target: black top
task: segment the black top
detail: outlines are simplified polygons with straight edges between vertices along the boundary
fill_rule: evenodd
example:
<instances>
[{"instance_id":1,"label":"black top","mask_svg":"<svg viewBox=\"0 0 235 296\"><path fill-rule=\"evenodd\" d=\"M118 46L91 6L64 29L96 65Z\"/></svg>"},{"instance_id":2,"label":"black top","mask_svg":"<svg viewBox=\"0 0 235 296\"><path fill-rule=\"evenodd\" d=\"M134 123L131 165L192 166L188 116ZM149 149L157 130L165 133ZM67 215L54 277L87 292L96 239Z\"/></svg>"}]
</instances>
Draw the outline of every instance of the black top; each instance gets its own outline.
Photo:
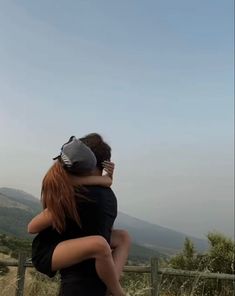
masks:
<instances>
[{"instance_id":1,"label":"black top","mask_svg":"<svg viewBox=\"0 0 235 296\"><path fill-rule=\"evenodd\" d=\"M109 243L110 241L111 233L114 221L117 215L117 201L113 191L109 188L98 186L87 186L86 190L83 194L88 198L86 199L80 199L78 203L78 210L82 225L81 228L74 221L67 219L66 224L66 230L63 236L64 239L68 239L78 237L82 237L90 235L102 235Z\"/></svg>"},{"instance_id":2,"label":"black top","mask_svg":"<svg viewBox=\"0 0 235 296\"><path fill-rule=\"evenodd\" d=\"M66 219L66 230L61 234L51 227L49 227L41 232L34 238L32 246L32 260L36 268L41 272L46 274L51 277L56 273L51 271L51 259L55 248L58 243L65 240L70 239L93 235L102 235L110 244L111 233L114 221L117 215L117 200L112 190L109 188L98 186L87 186L82 194L86 196L86 199L78 199L77 206L82 226L81 228L71 219ZM95 260L91 259L68 268L61 270L61 295L66 296L75 295L79 294L79 296L100 295L105 295L105 291L106 289L103 283L96 274L95 265ZM73 289L73 294L70 293Z\"/></svg>"},{"instance_id":3,"label":"black top","mask_svg":"<svg viewBox=\"0 0 235 296\"><path fill-rule=\"evenodd\" d=\"M89 186L86 195L89 199L88 201L84 200L80 202L78 209L82 224L82 228L79 228L73 221L69 221L66 233L66 239L78 237L82 237L92 235L102 235L110 244L111 233L114 221L117 215L117 200L113 192L110 188L95 186ZM96 296L98 293L97 288L105 292L105 287L97 275L95 269L95 262L92 258L91 260L87 260L81 263L65 269L60 270L63 290L63 284L70 284L70 286L75 284L79 285L79 291L81 296L82 296L82 286L86 287L87 291L87 283L89 283L90 288L95 287ZM62 295L67 295L65 291Z\"/></svg>"}]
</instances>

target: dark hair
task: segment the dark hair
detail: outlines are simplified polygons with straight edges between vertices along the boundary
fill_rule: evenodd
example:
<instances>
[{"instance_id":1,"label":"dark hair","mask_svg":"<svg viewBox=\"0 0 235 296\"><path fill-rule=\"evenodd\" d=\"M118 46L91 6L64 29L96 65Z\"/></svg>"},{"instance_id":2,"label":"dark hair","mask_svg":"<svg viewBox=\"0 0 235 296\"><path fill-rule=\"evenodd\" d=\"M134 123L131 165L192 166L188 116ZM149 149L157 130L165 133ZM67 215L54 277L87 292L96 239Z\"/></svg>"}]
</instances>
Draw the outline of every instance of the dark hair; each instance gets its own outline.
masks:
<instances>
[{"instance_id":1,"label":"dark hair","mask_svg":"<svg viewBox=\"0 0 235 296\"><path fill-rule=\"evenodd\" d=\"M90 148L95 155L97 160L97 168L101 170L103 169L103 167L102 163L105 161L110 161L111 157L111 147L103 140L102 136L96 133L91 133L82 138L79 139Z\"/></svg>"},{"instance_id":2,"label":"dark hair","mask_svg":"<svg viewBox=\"0 0 235 296\"><path fill-rule=\"evenodd\" d=\"M73 184L68 174L63 167L59 160L57 160L48 171L45 176L42 183L41 196L43 207L45 209L47 208L50 212L52 216L53 226L57 231L61 233L65 230L66 222L66 217L70 217L72 220L76 221L79 226L81 226L80 217L77 211L75 195L76 195Z\"/></svg>"}]
</instances>

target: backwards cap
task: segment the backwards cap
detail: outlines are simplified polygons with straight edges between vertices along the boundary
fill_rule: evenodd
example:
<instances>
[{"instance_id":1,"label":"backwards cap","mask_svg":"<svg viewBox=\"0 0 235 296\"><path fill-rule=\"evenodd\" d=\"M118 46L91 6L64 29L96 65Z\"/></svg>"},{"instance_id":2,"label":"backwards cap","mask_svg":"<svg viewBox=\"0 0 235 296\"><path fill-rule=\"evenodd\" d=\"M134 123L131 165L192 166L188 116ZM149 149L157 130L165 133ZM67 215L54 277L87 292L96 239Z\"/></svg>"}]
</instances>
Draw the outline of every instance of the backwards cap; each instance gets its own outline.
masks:
<instances>
[{"instance_id":1,"label":"backwards cap","mask_svg":"<svg viewBox=\"0 0 235 296\"><path fill-rule=\"evenodd\" d=\"M55 159L53 160L60 158L60 159L63 164L63 166L71 172L77 172L75 171L84 172L88 172L93 170L96 166L97 162L96 158L94 154L89 147L82 142L74 136L73 136L71 137L70 137L69 141L62 146L60 155L52 159Z\"/></svg>"}]
</instances>

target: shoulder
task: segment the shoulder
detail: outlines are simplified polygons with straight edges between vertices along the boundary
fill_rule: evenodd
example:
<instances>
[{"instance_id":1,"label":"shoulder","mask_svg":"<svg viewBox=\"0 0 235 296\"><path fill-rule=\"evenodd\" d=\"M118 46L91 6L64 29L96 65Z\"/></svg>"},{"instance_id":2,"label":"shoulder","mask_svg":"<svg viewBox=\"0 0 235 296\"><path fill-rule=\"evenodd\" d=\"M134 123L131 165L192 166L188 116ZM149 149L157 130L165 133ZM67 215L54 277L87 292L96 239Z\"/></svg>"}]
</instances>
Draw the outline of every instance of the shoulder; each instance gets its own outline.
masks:
<instances>
[{"instance_id":1,"label":"shoulder","mask_svg":"<svg viewBox=\"0 0 235 296\"><path fill-rule=\"evenodd\" d=\"M92 194L103 195L114 195L114 193L112 189L108 187L96 186L86 186L87 191L88 193L94 195Z\"/></svg>"},{"instance_id":2,"label":"shoulder","mask_svg":"<svg viewBox=\"0 0 235 296\"><path fill-rule=\"evenodd\" d=\"M106 205L111 204L109 203L116 204L117 203L117 199L112 189L110 188L98 186L87 186L87 194L84 196L86 196L91 200L98 202L100 204Z\"/></svg>"}]
</instances>

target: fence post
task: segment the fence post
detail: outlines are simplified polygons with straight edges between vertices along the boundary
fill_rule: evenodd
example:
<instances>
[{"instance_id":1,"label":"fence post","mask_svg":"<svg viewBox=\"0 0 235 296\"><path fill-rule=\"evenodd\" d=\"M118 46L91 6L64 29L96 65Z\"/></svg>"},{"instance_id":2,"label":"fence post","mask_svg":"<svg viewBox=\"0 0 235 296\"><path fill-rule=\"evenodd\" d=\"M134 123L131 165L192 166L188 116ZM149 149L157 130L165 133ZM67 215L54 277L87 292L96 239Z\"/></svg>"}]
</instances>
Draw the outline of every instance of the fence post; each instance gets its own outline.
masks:
<instances>
[{"instance_id":1,"label":"fence post","mask_svg":"<svg viewBox=\"0 0 235 296\"><path fill-rule=\"evenodd\" d=\"M25 268L26 256L27 258L26 253L22 253L24 252L20 253L19 252L18 261L17 279L16 294L14 295L19 296L23 296L24 290L25 273L26 267Z\"/></svg>"},{"instance_id":2,"label":"fence post","mask_svg":"<svg viewBox=\"0 0 235 296\"><path fill-rule=\"evenodd\" d=\"M158 261L158 259L154 257L155 258L151 258L151 296L159 296L160 290L159 292L160 284L160 279L158 271L159 266Z\"/></svg>"}]
</instances>

